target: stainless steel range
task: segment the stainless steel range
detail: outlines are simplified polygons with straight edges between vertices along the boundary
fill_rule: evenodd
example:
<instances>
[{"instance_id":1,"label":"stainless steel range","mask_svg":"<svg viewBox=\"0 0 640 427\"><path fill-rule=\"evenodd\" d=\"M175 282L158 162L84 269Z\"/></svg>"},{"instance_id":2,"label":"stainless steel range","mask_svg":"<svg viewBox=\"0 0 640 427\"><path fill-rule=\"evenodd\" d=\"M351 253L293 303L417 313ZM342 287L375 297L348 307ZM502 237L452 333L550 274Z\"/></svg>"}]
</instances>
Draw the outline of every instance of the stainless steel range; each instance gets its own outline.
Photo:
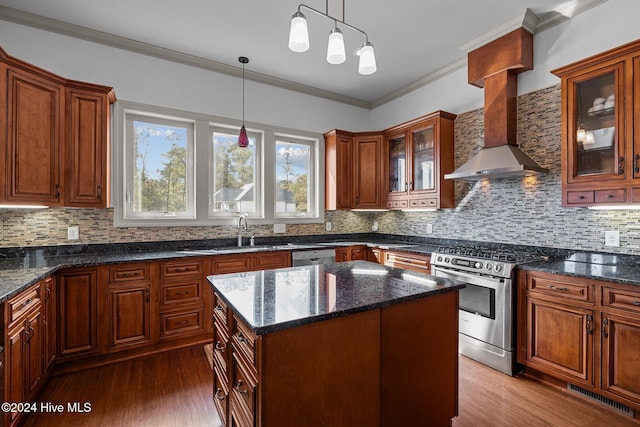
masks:
<instances>
[{"instance_id":1,"label":"stainless steel range","mask_svg":"<svg viewBox=\"0 0 640 427\"><path fill-rule=\"evenodd\" d=\"M450 278L465 282L467 286L460 291L459 310L459 352L471 358L509 375L513 375L515 368L515 358L513 353L515 341L515 285L515 269L518 264L542 259L541 255L527 252L498 250L472 247L443 247L434 252L431 258L432 272L435 276Z\"/></svg>"}]
</instances>

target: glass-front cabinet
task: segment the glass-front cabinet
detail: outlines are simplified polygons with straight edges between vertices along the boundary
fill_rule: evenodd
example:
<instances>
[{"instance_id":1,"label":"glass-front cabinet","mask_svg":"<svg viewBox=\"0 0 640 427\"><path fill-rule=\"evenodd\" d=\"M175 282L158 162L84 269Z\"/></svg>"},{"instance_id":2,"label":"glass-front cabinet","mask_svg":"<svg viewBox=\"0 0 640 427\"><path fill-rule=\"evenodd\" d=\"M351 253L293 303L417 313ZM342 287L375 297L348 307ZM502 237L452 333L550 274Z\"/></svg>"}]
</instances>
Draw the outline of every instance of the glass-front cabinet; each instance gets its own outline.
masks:
<instances>
[{"instance_id":1,"label":"glass-front cabinet","mask_svg":"<svg viewBox=\"0 0 640 427\"><path fill-rule=\"evenodd\" d=\"M454 207L453 182L444 180L443 175L453 170L454 163L453 138L453 123L456 116L445 112L439 111L385 131L386 186L385 207L389 209L430 209Z\"/></svg>"},{"instance_id":2,"label":"glass-front cabinet","mask_svg":"<svg viewBox=\"0 0 640 427\"><path fill-rule=\"evenodd\" d=\"M580 207L635 204L640 204L640 91L640 41L636 41L551 71L561 78L562 160L562 205L568 207Z\"/></svg>"}]
</instances>

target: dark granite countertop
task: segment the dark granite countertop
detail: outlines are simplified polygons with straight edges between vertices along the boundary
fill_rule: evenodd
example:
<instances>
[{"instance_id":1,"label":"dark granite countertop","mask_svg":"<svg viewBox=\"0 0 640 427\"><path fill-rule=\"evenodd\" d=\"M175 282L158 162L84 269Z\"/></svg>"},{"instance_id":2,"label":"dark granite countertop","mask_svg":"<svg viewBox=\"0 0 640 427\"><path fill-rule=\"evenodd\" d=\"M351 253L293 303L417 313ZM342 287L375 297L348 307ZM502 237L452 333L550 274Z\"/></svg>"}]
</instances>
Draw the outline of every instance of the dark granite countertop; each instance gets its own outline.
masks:
<instances>
[{"instance_id":1,"label":"dark granite countertop","mask_svg":"<svg viewBox=\"0 0 640 427\"><path fill-rule=\"evenodd\" d=\"M565 258L524 264L517 267L521 270L528 270L552 273L606 281L624 284L640 286L640 257L636 256L626 255L607 254L588 252L580 252L569 255Z\"/></svg>"},{"instance_id":2,"label":"dark granite countertop","mask_svg":"<svg viewBox=\"0 0 640 427\"><path fill-rule=\"evenodd\" d=\"M364 261L347 262L287 268L254 272L208 276L208 280L219 295L244 322L258 335L299 326L319 321L457 290L465 286L462 282L409 271Z\"/></svg>"}]
</instances>

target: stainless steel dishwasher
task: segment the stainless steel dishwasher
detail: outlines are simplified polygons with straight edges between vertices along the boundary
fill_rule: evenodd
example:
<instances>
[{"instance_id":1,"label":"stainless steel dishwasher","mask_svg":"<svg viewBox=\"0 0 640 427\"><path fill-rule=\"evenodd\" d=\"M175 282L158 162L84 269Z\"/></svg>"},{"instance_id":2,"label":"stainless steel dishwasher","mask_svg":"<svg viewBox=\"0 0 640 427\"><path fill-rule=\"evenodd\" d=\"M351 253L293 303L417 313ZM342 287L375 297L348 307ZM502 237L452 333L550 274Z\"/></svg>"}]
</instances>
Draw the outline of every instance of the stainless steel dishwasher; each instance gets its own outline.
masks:
<instances>
[{"instance_id":1,"label":"stainless steel dishwasher","mask_svg":"<svg viewBox=\"0 0 640 427\"><path fill-rule=\"evenodd\" d=\"M296 266L313 265L335 262L335 249L319 249L317 250L308 250L292 251L292 266Z\"/></svg>"}]
</instances>

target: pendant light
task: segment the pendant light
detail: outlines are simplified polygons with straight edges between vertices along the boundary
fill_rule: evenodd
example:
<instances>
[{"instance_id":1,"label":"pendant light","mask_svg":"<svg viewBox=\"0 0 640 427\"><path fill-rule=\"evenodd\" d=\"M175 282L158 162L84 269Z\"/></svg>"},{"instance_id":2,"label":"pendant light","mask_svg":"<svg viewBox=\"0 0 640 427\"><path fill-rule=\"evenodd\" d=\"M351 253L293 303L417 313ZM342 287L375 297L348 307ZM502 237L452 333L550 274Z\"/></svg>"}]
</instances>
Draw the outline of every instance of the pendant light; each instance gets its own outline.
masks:
<instances>
[{"instance_id":1,"label":"pendant light","mask_svg":"<svg viewBox=\"0 0 640 427\"><path fill-rule=\"evenodd\" d=\"M239 58L239 62L242 63L242 125L238 139L238 147L245 148L249 146L249 141L246 130L244 122L245 98L245 66L249 61L248 57L241 56Z\"/></svg>"},{"instance_id":2,"label":"pendant light","mask_svg":"<svg viewBox=\"0 0 640 427\"><path fill-rule=\"evenodd\" d=\"M300 4L296 13L293 14L291 22L288 47L294 52L304 52L308 50L310 46L306 16L301 11L301 7L332 20L334 23L333 28L330 32L328 42L326 60L331 64L340 64L346 61L344 38L342 32L338 27L338 23L342 26L350 28L364 35L364 44L355 52L359 59L359 63L358 72L363 75L369 75L375 73L377 69L373 44L369 42L367 33L339 19L337 19L329 15L329 0L327 0L327 12L322 12L304 4ZM343 18L344 16L344 0L342 1Z\"/></svg>"}]
</instances>

